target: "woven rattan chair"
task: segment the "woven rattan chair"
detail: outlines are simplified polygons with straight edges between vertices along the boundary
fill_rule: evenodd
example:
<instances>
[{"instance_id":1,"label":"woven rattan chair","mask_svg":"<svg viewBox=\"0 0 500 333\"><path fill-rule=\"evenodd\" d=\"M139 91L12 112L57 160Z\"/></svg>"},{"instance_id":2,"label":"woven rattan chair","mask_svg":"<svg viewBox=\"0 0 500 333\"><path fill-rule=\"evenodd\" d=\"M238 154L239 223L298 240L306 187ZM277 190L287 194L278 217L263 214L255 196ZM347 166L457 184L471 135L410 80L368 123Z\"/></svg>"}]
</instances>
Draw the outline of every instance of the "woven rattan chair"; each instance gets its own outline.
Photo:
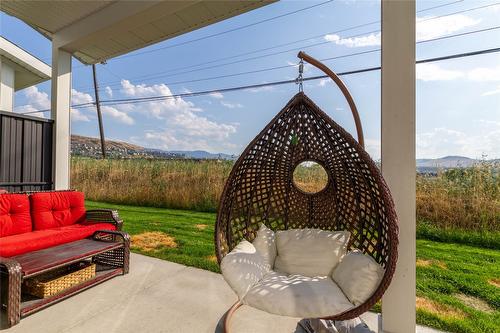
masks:
<instances>
[{"instance_id":1,"label":"woven rattan chair","mask_svg":"<svg viewBox=\"0 0 500 333\"><path fill-rule=\"evenodd\" d=\"M215 234L216 253L219 263L242 239L253 240L261 223L274 230L316 228L331 231L347 229L351 234L348 248L357 249L370 256L386 270L379 286L370 298L363 303L342 313L333 314L325 319L338 320L352 319L369 310L382 296L392 279L397 259L398 229L397 219L392 198L379 169L364 149L361 125L354 102L346 87L336 75L323 65L302 52L298 56L326 72L337 84L348 101L355 119L358 135L358 142L340 126L336 123L302 92L295 95L288 103L247 147L235 164L225 185L218 212ZM303 161L314 161L323 166L329 176L326 187L318 193L310 194L299 189L293 182L293 170ZM242 303L238 302L226 314L225 329L231 316Z\"/></svg>"}]
</instances>

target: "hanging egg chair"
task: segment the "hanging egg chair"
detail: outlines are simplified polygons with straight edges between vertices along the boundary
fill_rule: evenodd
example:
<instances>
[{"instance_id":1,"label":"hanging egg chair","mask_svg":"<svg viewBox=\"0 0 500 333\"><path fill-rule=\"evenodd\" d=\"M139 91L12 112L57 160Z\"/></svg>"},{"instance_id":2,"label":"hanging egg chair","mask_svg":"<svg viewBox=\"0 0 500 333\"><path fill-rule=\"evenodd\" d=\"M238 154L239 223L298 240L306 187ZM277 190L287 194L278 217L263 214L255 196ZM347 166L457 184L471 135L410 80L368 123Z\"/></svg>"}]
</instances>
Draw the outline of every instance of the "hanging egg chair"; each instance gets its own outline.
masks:
<instances>
[{"instance_id":1,"label":"hanging egg chair","mask_svg":"<svg viewBox=\"0 0 500 333\"><path fill-rule=\"evenodd\" d=\"M392 197L379 169L364 149L362 128L355 104L348 90L338 76L320 62L300 51L299 58L322 70L337 84L347 101L354 117L358 136L358 142L300 90L257 136L247 147L236 162L226 182L219 206L215 231L216 255L225 279L240 297L226 315L225 332L232 314L243 304L277 314L305 318L318 318L334 320L352 319L369 310L381 298L391 281L397 261L398 223ZM364 279L369 265L375 266L374 271L379 272L379 279L365 297L357 300L352 295L367 289L367 283L346 287L330 278L292 274L286 269L278 269L278 257L285 257L284 250L280 247L279 232L284 240L286 231L293 232L296 239L307 242L304 237L314 237L313 241L295 253L304 256L311 255L310 262L321 260L313 248L323 240L346 236L344 256L339 261L338 267L348 265L345 253L350 253L354 259L365 260L358 270L343 267L344 284ZM294 179L294 171L303 161L314 162L325 169L327 180L323 188L313 194L301 189ZM257 242L262 229L278 238L273 260L267 264L255 255L259 250Z\"/></svg>"}]
</instances>

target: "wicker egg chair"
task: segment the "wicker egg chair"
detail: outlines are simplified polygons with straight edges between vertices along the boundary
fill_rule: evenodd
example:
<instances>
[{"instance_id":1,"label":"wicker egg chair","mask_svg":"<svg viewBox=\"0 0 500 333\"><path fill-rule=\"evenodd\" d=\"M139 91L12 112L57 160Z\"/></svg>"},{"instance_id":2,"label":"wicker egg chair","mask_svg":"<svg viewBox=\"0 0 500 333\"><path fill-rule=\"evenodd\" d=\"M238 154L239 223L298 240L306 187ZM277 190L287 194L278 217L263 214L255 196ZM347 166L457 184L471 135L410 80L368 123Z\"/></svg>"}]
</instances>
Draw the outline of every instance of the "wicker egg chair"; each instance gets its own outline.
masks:
<instances>
[{"instance_id":1,"label":"wicker egg chair","mask_svg":"<svg viewBox=\"0 0 500 333\"><path fill-rule=\"evenodd\" d=\"M358 142L302 92L297 93L246 148L235 164L225 185L218 212L215 233L215 244L218 263L242 240L253 240L261 223L274 230L313 228L331 231L346 230L351 233L348 249L358 249L370 256L385 269L385 274L373 295L363 303L348 310L322 319L337 320L346 320L354 318L367 311L380 299L389 285L394 273L397 259L398 223L391 195L379 169L364 149L361 123L355 104L345 85L332 71L315 59L301 52L299 57L323 71L332 78L347 99L354 117L358 134ZM326 187L318 193L310 194L299 189L294 183L292 178L295 167L304 161L314 161L323 166L329 176ZM230 317L243 304L237 301L227 313L224 324L227 332Z\"/></svg>"}]
</instances>

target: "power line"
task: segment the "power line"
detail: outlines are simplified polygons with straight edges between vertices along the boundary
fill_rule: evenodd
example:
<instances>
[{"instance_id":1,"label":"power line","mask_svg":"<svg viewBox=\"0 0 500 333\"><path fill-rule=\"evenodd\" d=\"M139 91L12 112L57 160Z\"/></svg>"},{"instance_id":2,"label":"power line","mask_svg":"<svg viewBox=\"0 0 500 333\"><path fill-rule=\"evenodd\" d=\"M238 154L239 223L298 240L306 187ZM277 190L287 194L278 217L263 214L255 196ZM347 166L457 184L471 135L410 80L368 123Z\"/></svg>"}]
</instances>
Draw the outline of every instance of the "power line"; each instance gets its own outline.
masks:
<instances>
[{"instance_id":1,"label":"power line","mask_svg":"<svg viewBox=\"0 0 500 333\"><path fill-rule=\"evenodd\" d=\"M168 75L164 75L159 72L155 76L150 75L140 76L132 78L132 79L136 80L140 79L146 81L162 78L176 76L199 71L216 68L258 59L290 52L292 51L296 51L327 44L331 44L331 41L325 41L306 46L298 47L272 53L234 61L232 62L206 67L195 69L185 71ZM345 37L343 38L352 38L367 34L368 33L363 33ZM110 84L106 85L112 87L120 85L120 81L114 81L116 83ZM292 65L287 65L283 66L273 67L273 69L284 68L290 67ZM253 72L260 72L264 70L258 70ZM378 31L372 31L377 33ZM247 72L251 73L252 71Z\"/></svg>"},{"instance_id":2,"label":"power line","mask_svg":"<svg viewBox=\"0 0 500 333\"><path fill-rule=\"evenodd\" d=\"M242 56L249 55L283 47L315 39L324 37L325 33L318 35L312 36L298 40L293 41L276 45L255 50L234 55L221 58L200 63L186 66L182 67L178 67L161 72L159 73L164 73L175 72L184 69L188 69L204 65L226 60L237 58ZM341 29L333 32L329 32L325 34L334 34L357 29L363 27L375 24L381 22L378 20L346 28ZM434 6L430 7L417 11L419 13L435 9L452 5L458 3L465 1L463 0L459 0L448 3ZM117 60L122 59L128 57L128 55L115 58L112 60ZM131 56L137 56L143 54L142 52L141 52L130 55ZM162 49L156 49L154 50L149 50L152 52L159 51ZM372 32L367 32L363 34L368 34ZM372 31L377 32L381 30L376 30L377 31Z\"/></svg>"},{"instance_id":3,"label":"power line","mask_svg":"<svg viewBox=\"0 0 500 333\"><path fill-rule=\"evenodd\" d=\"M197 38L179 43L166 46L156 49L143 51L138 53L130 54L117 57L114 59L122 59L136 56L142 54L150 53L180 46L219 36L236 31L242 30L247 28L288 16L304 11L321 6L325 5L336 0L328 0L323 2L305 7L289 12L272 17L255 22L226 30L216 33ZM87 65L77 66L80 67L84 67Z\"/></svg>"},{"instance_id":4,"label":"power line","mask_svg":"<svg viewBox=\"0 0 500 333\"><path fill-rule=\"evenodd\" d=\"M314 8L325 5L334 1L335 0L329 0L323 2L305 7L289 12L255 22L212 34L197 38L162 47L157 49L152 50L148 50L134 54L125 55L118 58L122 59L132 57L142 54L145 54L167 49L174 48L180 46L189 44L203 40L219 36L244 29L264 23L265 23L288 16L301 12Z\"/></svg>"},{"instance_id":5,"label":"power line","mask_svg":"<svg viewBox=\"0 0 500 333\"><path fill-rule=\"evenodd\" d=\"M255 22L245 25L220 32L205 36L182 42L166 46L156 49L150 50L146 50L141 52L129 54L121 56L114 58L114 60L123 59L137 56L142 54L151 53L180 46L189 44L203 40L215 37L236 31L241 30L264 23L295 14L304 11L327 4L336 0L329 0L324 2L309 6L296 10L286 13L282 14L259 21ZM88 65L79 65L74 68L82 68ZM459 1L465 1L461 0Z\"/></svg>"},{"instance_id":6,"label":"power line","mask_svg":"<svg viewBox=\"0 0 500 333\"><path fill-rule=\"evenodd\" d=\"M209 94L217 92L222 93L246 89L253 89L296 82L295 78L290 80L287 80L267 83L252 85L242 86L197 92L186 93L182 94L163 96L157 96L127 99L102 101L108 103L114 103L106 105L128 104L128 101L137 102L143 102L156 101L164 99L177 98L181 97L181 98L197 96ZM486 54L500 52L500 47L498 48L488 49L438 57L420 60L416 61L417 64L427 63L453 59L473 56ZM382 66L378 66L356 70L337 73L337 75L342 76L363 73L380 70ZM307 81L328 78L327 75L312 76L314 77L305 78L302 80ZM336 57L331 57L329 58L321 59L321 61L328 61L338 58Z\"/></svg>"},{"instance_id":7,"label":"power line","mask_svg":"<svg viewBox=\"0 0 500 333\"><path fill-rule=\"evenodd\" d=\"M288 13L283 14L272 18L260 21L250 24L221 32L191 40L155 49L122 56L115 58L115 60L138 56L139 55L151 53L191 43L221 35L231 32L239 30L273 20L279 18L297 13L306 10L326 4L332 1L333 0L307 7ZM417 11L417 13L439 8L455 4L465 0L459 0L448 3L430 7ZM378 23L380 23L380 20L362 24L352 27L338 31L338 32L342 32ZM297 41L296 43L301 41Z\"/></svg>"},{"instance_id":8,"label":"power line","mask_svg":"<svg viewBox=\"0 0 500 333\"><path fill-rule=\"evenodd\" d=\"M367 23L342 29L336 31L314 36L307 38L257 50L217 59L202 63L182 67L135 77L130 79L138 80L139 79L146 81L162 78L186 74L203 70L212 69L254 60L298 50L314 47L331 43L332 42L326 41L320 42L313 44L261 55L229 62L178 72L182 69L188 69L198 67L206 64L215 63L221 61L235 58L285 46L290 45L304 41L313 40L329 34L336 34L372 24L378 23L381 21L374 21ZM466 9L424 19L420 20L419 23L441 18L472 11L500 5L500 3L495 3ZM449 3L431 7L419 11L417 12L422 12L454 4L462 1L456 1ZM346 39L379 32L380 30L371 31L342 38ZM112 81L103 84L110 86L110 87L119 86L120 81ZM89 87L82 87L85 89Z\"/></svg>"},{"instance_id":9,"label":"power line","mask_svg":"<svg viewBox=\"0 0 500 333\"><path fill-rule=\"evenodd\" d=\"M258 84L231 87L179 94L165 95L136 98L105 100L101 101L102 104L110 105L129 104L133 104L147 102L152 102L176 98L186 98L217 93L223 93L241 90L255 89L286 84L295 83L295 79L287 80ZM500 47L485 49L481 50L455 54L444 56L425 59L416 61L416 64L420 64L461 58L500 52ZM381 66L373 67L338 73L337 75L342 76L370 72L380 70ZM328 78L327 74L315 76L302 79L306 81ZM73 108L83 108L93 106L93 102L89 103L84 103L70 106ZM20 114L29 114L47 112L51 109L47 109L45 110L33 111L22 113ZM321 61L329 61L336 57L321 59Z\"/></svg>"},{"instance_id":10,"label":"power line","mask_svg":"<svg viewBox=\"0 0 500 333\"><path fill-rule=\"evenodd\" d=\"M175 81L164 83L165 85L170 86L182 84L200 82L245 75L253 74L288 68L296 66L296 63L291 65L286 65L270 67L254 70L240 72L208 77L188 80ZM498 26L490 27L452 35L438 37L430 39L419 41L415 44L420 44L458 37L479 33L491 31L500 29L500 25ZM325 59L321 60L333 60L345 58L372 53L379 52L382 50L378 48L375 49L346 54ZM303 48L293 48L282 52L287 52L299 50Z\"/></svg>"}]
</instances>

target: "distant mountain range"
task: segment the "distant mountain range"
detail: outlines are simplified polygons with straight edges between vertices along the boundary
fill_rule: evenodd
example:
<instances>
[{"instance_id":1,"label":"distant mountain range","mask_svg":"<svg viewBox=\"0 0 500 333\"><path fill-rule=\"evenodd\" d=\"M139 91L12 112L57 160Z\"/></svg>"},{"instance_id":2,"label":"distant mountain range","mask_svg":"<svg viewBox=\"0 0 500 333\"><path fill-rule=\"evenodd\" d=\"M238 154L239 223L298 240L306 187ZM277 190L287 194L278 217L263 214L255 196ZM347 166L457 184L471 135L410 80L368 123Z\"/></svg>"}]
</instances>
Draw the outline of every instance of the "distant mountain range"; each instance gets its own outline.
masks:
<instances>
[{"instance_id":1,"label":"distant mountain range","mask_svg":"<svg viewBox=\"0 0 500 333\"><path fill-rule=\"evenodd\" d=\"M223 153L212 153L205 151L200 150L196 150L194 151L171 151L171 153L182 155L183 155L189 158L196 159L216 159L231 160L235 160L239 157L236 155L231 155Z\"/></svg>"},{"instance_id":2,"label":"distant mountain range","mask_svg":"<svg viewBox=\"0 0 500 333\"><path fill-rule=\"evenodd\" d=\"M459 156L447 156L442 158L430 159L417 159L416 164L417 172L422 173L428 173L435 174L438 170L442 169L461 168L465 168L473 166L481 162L481 160L477 159L472 159L467 157ZM488 160L488 162L500 162L500 159L491 159L493 160Z\"/></svg>"},{"instance_id":3,"label":"distant mountain range","mask_svg":"<svg viewBox=\"0 0 500 333\"><path fill-rule=\"evenodd\" d=\"M106 140L106 155L112 158L142 158L175 159L215 159L234 160L239 156L220 153L212 153L200 150L188 151L168 151L157 149L146 148L141 146L120 141L112 140ZM71 149L72 155L97 158L101 157L101 150L100 139L89 137L76 135L72 135L71 140Z\"/></svg>"},{"instance_id":4,"label":"distant mountain range","mask_svg":"<svg viewBox=\"0 0 500 333\"><path fill-rule=\"evenodd\" d=\"M432 167L446 168L467 167L472 166L478 162L478 160L466 157L460 156L447 156L442 158L432 159L417 159L416 161L417 169L418 167L422 168L427 167L433 168Z\"/></svg>"},{"instance_id":5,"label":"distant mountain range","mask_svg":"<svg viewBox=\"0 0 500 333\"><path fill-rule=\"evenodd\" d=\"M114 158L148 158L171 159L211 159L236 160L239 156L220 153L212 153L200 150L188 151L174 150L176 151L168 151L157 149L146 148L141 146L120 141L106 140L106 151L108 156ZM430 159L416 159L417 171L423 173L434 173L439 169L457 168L469 167L479 162L479 160L461 156L447 156L442 158ZM71 144L72 155L99 158L101 154L100 140L96 138L74 135L72 135Z\"/></svg>"}]
</instances>

